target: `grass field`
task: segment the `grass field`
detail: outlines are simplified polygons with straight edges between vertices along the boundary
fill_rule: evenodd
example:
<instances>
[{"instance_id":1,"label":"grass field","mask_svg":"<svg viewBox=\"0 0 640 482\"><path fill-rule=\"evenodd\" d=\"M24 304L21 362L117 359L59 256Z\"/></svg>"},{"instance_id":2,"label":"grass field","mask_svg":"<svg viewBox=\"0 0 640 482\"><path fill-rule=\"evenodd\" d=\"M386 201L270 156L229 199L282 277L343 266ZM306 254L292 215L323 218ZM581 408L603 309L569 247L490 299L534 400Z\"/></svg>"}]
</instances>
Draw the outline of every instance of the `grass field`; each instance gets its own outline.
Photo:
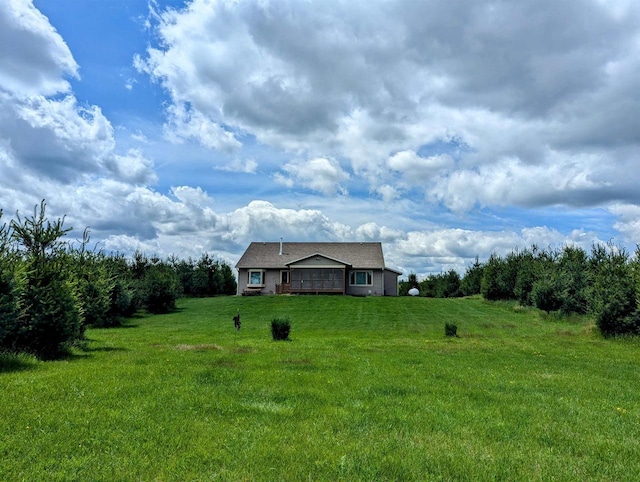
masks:
<instances>
[{"instance_id":1,"label":"grass field","mask_svg":"<svg viewBox=\"0 0 640 482\"><path fill-rule=\"evenodd\" d=\"M88 347L61 361L43 363L27 357L0 356L0 480L105 480L183 481L190 480L638 480L640 469L640 340L603 340L585 319L562 320L506 304L491 304L478 299L283 297L235 297L181 300L178 312L157 316L139 316L118 329L88 330ZM269 329L270 319L285 316L292 320L291 342L272 342ZM444 337L445 322L457 324L459 338ZM240 311L243 329L236 335L231 318Z\"/></svg>"}]
</instances>

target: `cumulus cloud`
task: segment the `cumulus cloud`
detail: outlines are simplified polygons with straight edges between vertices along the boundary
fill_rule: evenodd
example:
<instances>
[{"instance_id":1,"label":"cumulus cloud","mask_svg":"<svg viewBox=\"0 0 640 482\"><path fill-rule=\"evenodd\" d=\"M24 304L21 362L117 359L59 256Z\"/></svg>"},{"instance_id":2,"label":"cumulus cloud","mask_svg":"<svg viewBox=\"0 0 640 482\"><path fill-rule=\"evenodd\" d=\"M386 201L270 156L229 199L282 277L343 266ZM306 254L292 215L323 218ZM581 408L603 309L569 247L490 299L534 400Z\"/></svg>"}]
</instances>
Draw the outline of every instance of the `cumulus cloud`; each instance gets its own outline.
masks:
<instances>
[{"instance_id":1,"label":"cumulus cloud","mask_svg":"<svg viewBox=\"0 0 640 482\"><path fill-rule=\"evenodd\" d=\"M406 274L412 271L422 275L441 272L443 270L453 269L462 274L477 256L483 263L493 253L503 256L517 250L527 249L535 245L543 249L557 249L567 245L580 246L588 252L593 243L601 242L594 233L588 233L581 230L575 230L566 235L555 229L540 226L531 228L525 228L518 231L489 231L448 228L442 228L425 231L411 231L390 245L385 257L401 269ZM416 271L416 267L421 267L422 271Z\"/></svg>"},{"instance_id":2,"label":"cumulus cloud","mask_svg":"<svg viewBox=\"0 0 640 482\"><path fill-rule=\"evenodd\" d=\"M197 110L190 109L184 104L178 104L168 108L169 121L165 126L165 131L168 138L173 142L180 143L187 139L194 139L202 145L206 147L226 152L230 152L239 148L241 144L232 133L227 131Z\"/></svg>"},{"instance_id":3,"label":"cumulus cloud","mask_svg":"<svg viewBox=\"0 0 640 482\"><path fill-rule=\"evenodd\" d=\"M137 59L138 68L163 85L177 110L188 103L194 115L215 125L250 133L266 144L315 157L346 159L352 171L388 200L396 196L407 182L415 184L442 174L439 184L423 186L427 198L461 211L477 205L583 203L592 199L616 199L616 190L599 181L601 164L589 161L598 155L612 166L620 166L625 160L609 154L612 147L631 146L631 156L640 156L637 92L640 7L632 2L580 0L572 3L548 1L459 3L437 0L420 3L402 1L362 3L273 1L246 2L192 0L184 9L163 11L155 28L161 42ZM520 192L511 178L528 180L540 175L557 157L565 159L560 180ZM449 154L418 155L420 145L457 138L470 148L454 163ZM289 186L312 179L297 179L303 173L298 163L291 163L289 173L275 175L275 179ZM510 173L494 177L495 164L509 167ZM491 194L478 188L491 175ZM333 191L324 183L312 188L324 193ZM469 178L473 189L459 193ZM613 186L625 180L615 176L609 180ZM389 175L388 169L400 175L400 181Z\"/></svg>"},{"instance_id":4,"label":"cumulus cloud","mask_svg":"<svg viewBox=\"0 0 640 482\"><path fill-rule=\"evenodd\" d=\"M613 214L618 218L614 225L615 229L619 231L625 237L626 241L630 242L636 246L640 246L640 218L640 206L627 204L615 204L609 208L612 214Z\"/></svg>"},{"instance_id":5,"label":"cumulus cloud","mask_svg":"<svg viewBox=\"0 0 640 482\"><path fill-rule=\"evenodd\" d=\"M84 173L97 172L105 159L114 149L113 131L110 123L102 114L100 108L79 106L74 97L68 96L60 100L52 100L39 95L23 99L0 93L0 138L5 138L10 148L10 154L23 169L68 183Z\"/></svg>"},{"instance_id":6,"label":"cumulus cloud","mask_svg":"<svg viewBox=\"0 0 640 482\"><path fill-rule=\"evenodd\" d=\"M0 3L0 32L2 32L2 41L0 47L0 89L20 96L39 95L50 95L69 92L70 86L65 76L78 77L78 67L67 45L42 13L36 9L31 0L7 0Z\"/></svg>"},{"instance_id":7,"label":"cumulus cloud","mask_svg":"<svg viewBox=\"0 0 640 482\"><path fill-rule=\"evenodd\" d=\"M406 235L400 230L394 229L384 226L380 226L374 222L370 222L359 226L355 229L355 238L367 241L394 242L404 237Z\"/></svg>"},{"instance_id":8,"label":"cumulus cloud","mask_svg":"<svg viewBox=\"0 0 640 482\"><path fill-rule=\"evenodd\" d=\"M396 187L392 186L388 184L384 184L375 188L375 192L380 196L385 203L389 203L401 197L401 191Z\"/></svg>"},{"instance_id":9,"label":"cumulus cloud","mask_svg":"<svg viewBox=\"0 0 640 482\"><path fill-rule=\"evenodd\" d=\"M518 248L576 243L588 249L598 236L580 220L558 229L532 219L507 230L505 219L492 228L464 217L468 212L522 208L523 218L531 207L564 206L574 209L563 218L571 220L581 207L600 206L610 217L604 220L631 243L638 239L640 128L639 72L640 66L640 4L623 0L526 1L520 2L380 1L366 2L271 0L190 0L181 9L168 9L152 17L151 48L135 57L134 66L166 92L164 133L191 168L193 152L208 160L212 180L199 178L192 185L179 176L160 179L154 164L170 165L150 129L126 136L138 149L119 146L112 124L99 107L77 99L69 82L78 79L79 68L64 40L29 0L0 1L0 207L29 211L45 195L54 216L63 213L77 230L87 226L106 249L198 256L205 249L235 260L249 242L262 240L383 241L387 263L406 272L428 273L450 268L463 272L477 254L482 259ZM225 183L233 183L233 172L265 174L234 190L232 203ZM121 89L134 88L133 81L119 77ZM281 196L275 183L293 190Z\"/></svg>"},{"instance_id":10,"label":"cumulus cloud","mask_svg":"<svg viewBox=\"0 0 640 482\"><path fill-rule=\"evenodd\" d=\"M415 152L410 150L406 150L397 153L390 157L387 162L388 167L393 170L402 173L403 177L411 184L418 183L422 183L429 180L441 172L451 168L455 164L451 156L445 154L426 157L422 157Z\"/></svg>"},{"instance_id":11,"label":"cumulus cloud","mask_svg":"<svg viewBox=\"0 0 640 482\"><path fill-rule=\"evenodd\" d=\"M319 210L307 209L300 209L278 208L268 201L251 201L246 207L239 208L225 215L228 237L244 242L251 240L266 241L277 239L282 236L288 239L300 241L319 239L329 241L341 240L338 234L350 229L338 222L333 222Z\"/></svg>"},{"instance_id":12,"label":"cumulus cloud","mask_svg":"<svg viewBox=\"0 0 640 482\"><path fill-rule=\"evenodd\" d=\"M0 5L0 28L3 40L0 44L0 169L7 191L32 192L37 186L43 189L37 197L44 197L50 192L97 177L104 176L135 184L154 183L157 179L153 169L153 162L136 149L118 153L112 124L103 114L100 107L79 102L71 91L68 78L78 78L78 67L67 45L45 17L28 1L11 0Z\"/></svg>"},{"instance_id":13,"label":"cumulus cloud","mask_svg":"<svg viewBox=\"0 0 640 482\"><path fill-rule=\"evenodd\" d=\"M292 187L297 183L305 187L322 193L329 196L337 193L346 194L346 190L340 183L347 181L350 177L348 173L344 171L336 160L324 158L318 158L307 161L303 161L291 162L284 165L282 169L286 174L278 173L276 180L288 187Z\"/></svg>"}]
</instances>

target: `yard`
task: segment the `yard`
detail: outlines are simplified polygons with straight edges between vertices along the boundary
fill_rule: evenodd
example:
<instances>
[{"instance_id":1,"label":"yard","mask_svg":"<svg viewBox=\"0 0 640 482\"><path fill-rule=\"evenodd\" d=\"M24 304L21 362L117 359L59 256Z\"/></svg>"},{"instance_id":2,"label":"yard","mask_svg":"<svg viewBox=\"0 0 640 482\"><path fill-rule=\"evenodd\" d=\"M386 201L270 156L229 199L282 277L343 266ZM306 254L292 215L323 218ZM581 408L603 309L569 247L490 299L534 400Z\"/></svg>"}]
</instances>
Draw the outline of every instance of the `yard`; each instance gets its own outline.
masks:
<instances>
[{"instance_id":1,"label":"yard","mask_svg":"<svg viewBox=\"0 0 640 482\"><path fill-rule=\"evenodd\" d=\"M88 347L66 360L45 363L26 357L0 356L0 480L489 480L636 480L640 470L640 340L600 338L587 318L562 319L503 303L487 303L479 299L359 298L336 296L266 296L182 299L175 314L131 318L123 328L87 331ZM268 328L272 317L289 317L292 323L291 342L273 342ZM459 338L445 337L444 323L456 323ZM235 333L232 317L240 312L243 329Z\"/></svg>"}]
</instances>

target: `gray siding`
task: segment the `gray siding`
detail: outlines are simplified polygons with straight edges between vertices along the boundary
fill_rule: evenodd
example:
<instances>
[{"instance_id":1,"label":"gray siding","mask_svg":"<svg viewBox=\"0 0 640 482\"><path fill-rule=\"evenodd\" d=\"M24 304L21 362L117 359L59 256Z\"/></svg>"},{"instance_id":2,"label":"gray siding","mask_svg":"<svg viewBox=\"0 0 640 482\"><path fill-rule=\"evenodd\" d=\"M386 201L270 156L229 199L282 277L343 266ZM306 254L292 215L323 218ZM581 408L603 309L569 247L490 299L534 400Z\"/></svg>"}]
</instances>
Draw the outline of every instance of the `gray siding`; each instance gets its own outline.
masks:
<instances>
[{"instance_id":1,"label":"gray siding","mask_svg":"<svg viewBox=\"0 0 640 482\"><path fill-rule=\"evenodd\" d=\"M264 287L260 288L263 294L275 294L276 290L276 284L280 283L280 269L275 270L266 268L264 278ZM247 288L248 282L248 272L251 270L242 268L238 270L238 275L237 294L241 294ZM250 287L250 289L256 289L258 288Z\"/></svg>"},{"instance_id":2,"label":"gray siding","mask_svg":"<svg viewBox=\"0 0 640 482\"><path fill-rule=\"evenodd\" d=\"M386 296L398 296L398 274L388 269L384 271L384 291Z\"/></svg>"},{"instance_id":3,"label":"gray siding","mask_svg":"<svg viewBox=\"0 0 640 482\"><path fill-rule=\"evenodd\" d=\"M355 269L351 271L373 271L373 276L372 285L367 286L355 285L350 285L350 276L348 273L347 278L346 292L348 295L365 296L369 295L378 296L383 295L382 283L383 281L383 275L381 270Z\"/></svg>"}]
</instances>

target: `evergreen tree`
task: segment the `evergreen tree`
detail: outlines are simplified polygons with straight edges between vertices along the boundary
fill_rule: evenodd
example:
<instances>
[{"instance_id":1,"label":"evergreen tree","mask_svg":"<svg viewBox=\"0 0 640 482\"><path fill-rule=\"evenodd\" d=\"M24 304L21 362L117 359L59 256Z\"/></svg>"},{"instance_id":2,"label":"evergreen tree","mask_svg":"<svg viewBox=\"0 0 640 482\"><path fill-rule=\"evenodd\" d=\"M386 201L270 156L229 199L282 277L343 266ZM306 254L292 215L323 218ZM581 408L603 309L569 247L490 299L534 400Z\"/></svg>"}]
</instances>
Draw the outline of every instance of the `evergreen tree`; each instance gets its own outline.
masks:
<instances>
[{"instance_id":1,"label":"evergreen tree","mask_svg":"<svg viewBox=\"0 0 640 482\"><path fill-rule=\"evenodd\" d=\"M484 266L479 261L478 255L476 256L474 263L468 267L462 280L461 281L461 291L464 296L469 296L479 294L481 293L481 286Z\"/></svg>"},{"instance_id":2,"label":"evergreen tree","mask_svg":"<svg viewBox=\"0 0 640 482\"><path fill-rule=\"evenodd\" d=\"M61 238L71 230L63 227L64 217L52 223L48 221L45 214L46 205L43 200L39 209L36 205L33 216L22 219L19 215L11 223L11 237L18 246L26 274L25 285L20 294L19 302L23 310L11 326L8 337L11 341L11 348L18 351L26 351L46 359L55 358L67 353L71 346L83 338L82 306L78 296L77 286L68 274L68 258Z\"/></svg>"}]
</instances>

